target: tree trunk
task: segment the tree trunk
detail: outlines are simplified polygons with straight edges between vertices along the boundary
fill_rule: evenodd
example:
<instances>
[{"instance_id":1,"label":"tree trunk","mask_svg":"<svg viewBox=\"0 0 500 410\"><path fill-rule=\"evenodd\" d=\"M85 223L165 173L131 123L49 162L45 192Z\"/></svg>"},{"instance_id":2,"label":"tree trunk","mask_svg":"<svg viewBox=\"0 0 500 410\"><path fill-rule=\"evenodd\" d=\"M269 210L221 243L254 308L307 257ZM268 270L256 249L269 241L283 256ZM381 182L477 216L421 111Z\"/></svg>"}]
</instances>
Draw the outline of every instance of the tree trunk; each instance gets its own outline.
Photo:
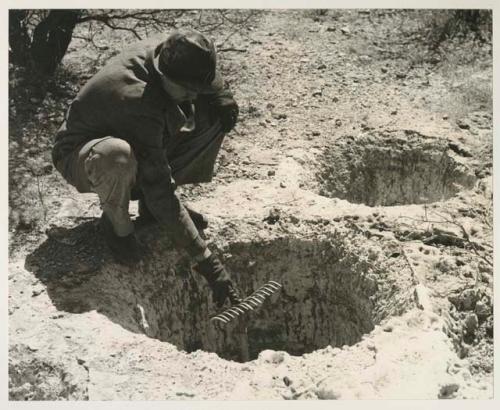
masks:
<instances>
[{"instance_id":1,"label":"tree trunk","mask_svg":"<svg viewBox=\"0 0 500 410\"><path fill-rule=\"evenodd\" d=\"M33 33L33 38L31 46L31 54L34 69L44 75L52 75L64 56L71 41L74 28L78 22L81 10L51 10L46 18L38 24Z\"/></svg>"},{"instance_id":2,"label":"tree trunk","mask_svg":"<svg viewBox=\"0 0 500 410\"><path fill-rule=\"evenodd\" d=\"M14 64L26 66L30 59L30 54L29 50L31 41L26 26L23 21L28 15L28 10L9 10L9 61Z\"/></svg>"}]
</instances>

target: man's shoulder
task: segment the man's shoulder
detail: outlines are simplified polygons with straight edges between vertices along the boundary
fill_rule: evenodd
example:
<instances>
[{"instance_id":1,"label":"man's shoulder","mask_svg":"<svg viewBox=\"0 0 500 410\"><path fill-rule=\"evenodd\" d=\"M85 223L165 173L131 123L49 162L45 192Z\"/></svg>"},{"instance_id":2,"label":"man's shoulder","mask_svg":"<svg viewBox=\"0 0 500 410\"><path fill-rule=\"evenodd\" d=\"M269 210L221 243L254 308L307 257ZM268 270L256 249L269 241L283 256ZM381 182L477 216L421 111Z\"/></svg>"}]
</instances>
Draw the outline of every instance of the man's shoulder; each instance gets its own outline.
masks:
<instances>
[{"instance_id":1,"label":"man's shoulder","mask_svg":"<svg viewBox=\"0 0 500 410\"><path fill-rule=\"evenodd\" d=\"M135 42L125 46L120 54L122 57L126 57L133 58L134 56L141 57L145 58L150 51L155 49L164 39L166 35L155 35L145 39Z\"/></svg>"},{"instance_id":2,"label":"man's shoulder","mask_svg":"<svg viewBox=\"0 0 500 410\"><path fill-rule=\"evenodd\" d=\"M151 58L153 51L158 44L158 39L153 37L133 44L127 47L120 53L112 58L88 81L79 94L79 99L82 100L90 96L95 95L110 100L128 101L126 100L142 99L144 92L153 85L155 73L154 74L152 64L148 64L148 58Z\"/></svg>"}]
</instances>

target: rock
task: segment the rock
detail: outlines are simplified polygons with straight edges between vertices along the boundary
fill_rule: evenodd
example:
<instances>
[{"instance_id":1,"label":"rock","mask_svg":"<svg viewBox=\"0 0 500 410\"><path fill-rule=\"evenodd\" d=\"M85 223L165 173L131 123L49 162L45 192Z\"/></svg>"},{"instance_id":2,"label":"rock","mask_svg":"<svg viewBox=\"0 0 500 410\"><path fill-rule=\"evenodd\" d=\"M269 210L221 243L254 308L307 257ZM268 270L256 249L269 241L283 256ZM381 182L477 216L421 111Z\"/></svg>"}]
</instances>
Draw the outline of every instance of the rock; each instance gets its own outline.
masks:
<instances>
[{"instance_id":1,"label":"rock","mask_svg":"<svg viewBox=\"0 0 500 410\"><path fill-rule=\"evenodd\" d=\"M405 79L407 75L407 74L403 72L400 72L396 73L396 78L399 79Z\"/></svg>"},{"instance_id":2,"label":"rock","mask_svg":"<svg viewBox=\"0 0 500 410\"><path fill-rule=\"evenodd\" d=\"M36 289L32 291L32 297L34 297L38 296L44 292L46 290L43 288L39 288L41 289Z\"/></svg>"},{"instance_id":3,"label":"rock","mask_svg":"<svg viewBox=\"0 0 500 410\"><path fill-rule=\"evenodd\" d=\"M274 170L269 170L267 174L269 176L274 176L276 173L276 171Z\"/></svg>"},{"instance_id":4,"label":"rock","mask_svg":"<svg viewBox=\"0 0 500 410\"><path fill-rule=\"evenodd\" d=\"M494 332L494 327L493 316L489 316L486 320L485 328L486 332L486 335L491 338L493 338Z\"/></svg>"},{"instance_id":5,"label":"rock","mask_svg":"<svg viewBox=\"0 0 500 410\"><path fill-rule=\"evenodd\" d=\"M340 119L336 119L335 121L335 125L338 127L340 127L342 125L342 121Z\"/></svg>"},{"instance_id":6,"label":"rock","mask_svg":"<svg viewBox=\"0 0 500 410\"><path fill-rule=\"evenodd\" d=\"M281 211L277 208L272 208L269 212L269 214L262 220L272 225L273 224L274 224L279 221L279 220L281 216Z\"/></svg>"},{"instance_id":7,"label":"rock","mask_svg":"<svg viewBox=\"0 0 500 410\"><path fill-rule=\"evenodd\" d=\"M386 332L392 332L393 330L393 326L391 324L387 324L383 327L383 331Z\"/></svg>"},{"instance_id":8,"label":"rock","mask_svg":"<svg viewBox=\"0 0 500 410\"><path fill-rule=\"evenodd\" d=\"M473 335L477 329L478 327L478 318L476 314L474 313L470 313L466 318L464 322L466 330L468 334Z\"/></svg>"},{"instance_id":9,"label":"rock","mask_svg":"<svg viewBox=\"0 0 500 410\"><path fill-rule=\"evenodd\" d=\"M440 389L438 394L438 398L441 399L448 399L453 398L455 394L459 389L460 386L456 383L447 383L440 386Z\"/></svg>"},{"instance_id":10,"label":"rock","mask_svg":"<svg viewBox=\"0 0 500 410\"><path fill-rule=\"evenodd\" d=\"M366 346L367 349L376 353L377 353L378 350L375 344L372 340L368 340Z\"/></svg>"},{"instance_id":11,"label":"rock","mask_svg":"<svg viewBox=\"0 0 500 410\"><path fill-rule=\"evenodd\" d=\"M273 118L278 119L286 119L287 117L288 116L284 113L277 113L273 115Z\"/></svg>"},{"instance_id":12,"label":"rock","mask_svg":"<svg viewBox=\"0 0 500 410\"><path fill-rule=\"evenodd\" d=\"M286 188L286 184L284 182L280 182L280 187L282 188Z\"/></svg>"},{"instance_id":13,"label":"rock","mask_svg":"<svg viewBox=\"0 0 500 410\"><path fill-rule=\"evenodd\" d=\"M459 353L459 358L462 359L463 359L469 356L470 349L468 345L463 344L460 346Z\"/></svg>"},{"instance_id":14,"label":"rock","mask_svg":"<svg viewBox=\"0 0 500 410\"><path fill-rule=\"evenodd\" d=\"M465 289L461 294L457 295L452 295L448 297L449 301L454 304L458 311L462 311L473 310L475 307L477 300L478 302L478 297L477 292L473 289Z\"/></svg>"},{"instance_id":15,"label":"rock","mask_svg":"<svg viewBox=\"0 0 500 410\"><path fill-rule=\"evenodd\" d=\"M313 91L312 95L315 97L322 96L322 90L317 90Z\"/></svg>"},{"instance_id":16,"label":"rock","mask_svg":"<svg viewBox=\"0 0 500 410\"><path fill-rule=\"evenodd\" d=\"M347 35L351 34L350 33L350 31L348 27L346 26L345 26L340 29L342 33L342 34Z\"/></svg>"},{"instance_id":17,"label":"rock","mask_svg":"<svg viewBox=\"0 0 500 410\"><path fill-rule=\"evenodd\" d=\"M336 31L336 28L332 26L328 26L330 27L327 27L326 31L328 32L332 32Z\"/></svg>"},{"instance_id":18,"label":"rock","mask_svg":"<svg viewBox=\"0 0 500 410\"><path fill-rule=\"evenodd\" d=\"M332 102L337 103L339 101L338 97L333 97L332 100Z\"/></svg>"},{"instance_id":19,"label":"rock","mask_svg":"<svg viewBox=\"0 0 500 410\"><path fill-rule=\"evenodd\" d=\"M323 70L327 68L328 67L324 64L320 64L317 68L319 70Z\"/></svg>"},{"instance_id":20,"label":"rock","mask_svg":"<svg viewBox=\"0 0 500 410\"><path fill-rule=\"evenodd\" d=\"M392 112L391 110L391 115L395 115L399 112L397 110L393 110Z\"/></svg>"},{"instance_id":21,"label":"rock","mask_svg":"<svg viewBox=\"0 0 500 410\"><path fill-rule=\"evenodd\" d=\"M286 386L290 386L293 382L288 376L285 376L283 379L283 381Z\"/></svg>"},{"instance_id":22,"label":"rock","mask_svg":"<svg viewBox=\"0 0 500 410\"><path fill-rule=\"evenodd\" d=\"M315 393L318 399L323 400L336 400L340 398L341 394L333 388L329 386L327 387L320 387L315 390Z\"/></svg>"},{"instance_id":23,"label":"rock","mask_svg":"<svg viewBox=\"0 0 500 410\"><path fill-rule=\"evenodd\" d=\"M456 122L457 126L461 129L470 129L470 124L466 122L466 121L462 119L458 119Z\"/></svg>"},{"instance_id":24,"label":"rock","mask_svg":"<svg viewBox=\"0 0 500 410\"><path fill-rule=\"evenodd\" d=\"M321 135L320 131L316 131L318 130L312 132L313 137L314 136L318 136Z\"/></svg>"},{"instance_id":25,"label":"rock","mask_svg":"<svg viewBox=\"0 0 500 410\"><path fill-rule=\"evenodd\" d=\"M482 301L478 301L476 304L474 311L479 319L485 319L489 316L491 312L489 306L488 308L487 304Z\"/></svg>"},{"instance_id":26,"label":"rock","mask_svg":"<svg viewBox=\"0 0 500 410\"><path fill-rule=\"evenodd\" d=\"M285 352L281 351L265 350L260 353L257 360L262 361L267 363L278 364L282 363L285 359Z\"/></svg>"},{"instance_id":27,"label":"rock","mask_svg":"<svg viewBox=\"0 0 500 410\"><path fill-rule=\"evenodd\" d=\"M382 73L387 73L388 70L386 69L388 68L382 67L381 70Z\"/></svg>"},{"instance_id":28,"label":"rock","mask_svg":"<svg viewBox=\"0 0 500 410\"><path fill-rule=\"evenodd\" d=\"M182 397L182 396L192 398L196 396L196 394L195 393L190 391L183 390L181 391L177 391L175 394Z\"/></svg>"}]
</instances>

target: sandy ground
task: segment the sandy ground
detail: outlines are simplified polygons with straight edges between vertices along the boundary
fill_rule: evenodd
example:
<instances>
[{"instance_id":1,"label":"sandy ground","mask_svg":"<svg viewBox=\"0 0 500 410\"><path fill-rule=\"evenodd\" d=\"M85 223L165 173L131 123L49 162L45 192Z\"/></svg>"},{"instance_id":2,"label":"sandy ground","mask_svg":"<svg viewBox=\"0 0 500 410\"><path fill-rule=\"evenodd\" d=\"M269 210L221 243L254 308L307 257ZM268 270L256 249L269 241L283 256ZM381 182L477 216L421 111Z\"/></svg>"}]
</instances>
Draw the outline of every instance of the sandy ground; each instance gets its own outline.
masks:
<instances>
[{"instance_id":1,"label":"sandy ground","mask_svg":"<svg viewBox=\"0 0 500 410\"><path fill-rule=\"evenodd\" d=\"M95 220L101 214L95 195L77 195L54 173L48 203L52 208L47 231L13 234L9 273L9 383L11 400L128 400L381 399L491 398L493 394L492 249L491 110L483 105L465 112L453 108L459 86L431 65L411 63L408 38L396 44L390 33L400 22L392 15L356 13L339 14L335 19L305 17L298 12L267 13L248 39L240 41L247 52L224 52L221 61L241 107L240 125L225 140L213 184L181 188L182 197L211 219L206 235L211 247L219 252L242 288L248 292L267 279L282 281L285 290L248 319L248 344L259 343L248 361L225 353L238 348L238 328L219 333L210 328L208 317L215 311L201 279L185 269L186 262L165 239L154 238L156 230L141 233L150 245L151 259L134 271L115 265L95 233ZM477 66L476 81L491 81L491 66ZM270 333L273 322L288 325L278 339ZM259 339L253 336L259 327L268 332ZM348 298L347 307L340 304L340 296ZM393 57L390 50L408 50Z\"/></svg>"}]
</instances>

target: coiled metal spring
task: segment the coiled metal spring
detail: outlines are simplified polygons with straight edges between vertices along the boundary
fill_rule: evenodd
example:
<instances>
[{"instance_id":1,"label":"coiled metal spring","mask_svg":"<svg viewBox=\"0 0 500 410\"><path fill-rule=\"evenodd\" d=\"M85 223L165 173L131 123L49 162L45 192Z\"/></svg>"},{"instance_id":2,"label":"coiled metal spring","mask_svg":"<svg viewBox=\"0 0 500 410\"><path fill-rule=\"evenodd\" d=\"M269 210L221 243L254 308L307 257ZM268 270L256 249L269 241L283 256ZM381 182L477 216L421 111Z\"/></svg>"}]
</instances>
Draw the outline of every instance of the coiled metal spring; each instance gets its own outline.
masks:
<instances>
[{"instance_id":1,"label":"coiled metal spring","mask_svg":"<svg viewBox=\"0 0 500 410\"><path fill-rule=\"evenodd\" d=\"M214 316L209 320L214 321L218 321L224 324L230 323L230 321L247 312L252 311L261 306L263 302L269 298L273 294L283 287L280 283L273 281L269 281L239 303L226 309L222 312Z\"/></svg>"}]
</instances>

